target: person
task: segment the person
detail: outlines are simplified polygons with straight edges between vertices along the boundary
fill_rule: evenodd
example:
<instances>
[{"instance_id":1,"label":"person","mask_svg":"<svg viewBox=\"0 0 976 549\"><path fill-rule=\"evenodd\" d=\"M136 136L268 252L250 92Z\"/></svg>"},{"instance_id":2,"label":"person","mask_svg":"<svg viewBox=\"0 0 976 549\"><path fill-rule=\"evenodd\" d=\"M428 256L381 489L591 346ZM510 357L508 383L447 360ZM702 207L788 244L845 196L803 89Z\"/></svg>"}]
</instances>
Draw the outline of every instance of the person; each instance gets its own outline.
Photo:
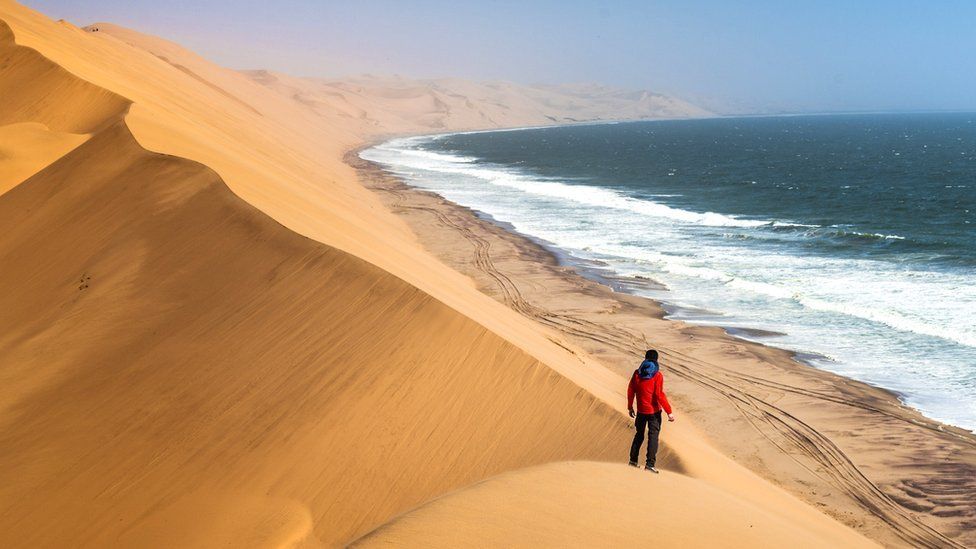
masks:
<instances>
[{"instance_id":1,"label":"person","mask_svg":"<svg viewBox=\"0 0 976 549\"><path fill-rule=\"evenodd\" d=\"M630 417L635 419L636 433L633 440L630 453L630 465L637 468L640 448L644 440L644 430L648 430L648 439L645 470L655 473L659 473L655 467L659 436L662 424L662 410L667 414L669 423L676 420L663 389L663 377L658 362L658 352L654 350L647 350L644 359L631 378L628 388L628 409ZM635 398L637 405L636 415L634 408Z\"/></svg>"}]
</instances>

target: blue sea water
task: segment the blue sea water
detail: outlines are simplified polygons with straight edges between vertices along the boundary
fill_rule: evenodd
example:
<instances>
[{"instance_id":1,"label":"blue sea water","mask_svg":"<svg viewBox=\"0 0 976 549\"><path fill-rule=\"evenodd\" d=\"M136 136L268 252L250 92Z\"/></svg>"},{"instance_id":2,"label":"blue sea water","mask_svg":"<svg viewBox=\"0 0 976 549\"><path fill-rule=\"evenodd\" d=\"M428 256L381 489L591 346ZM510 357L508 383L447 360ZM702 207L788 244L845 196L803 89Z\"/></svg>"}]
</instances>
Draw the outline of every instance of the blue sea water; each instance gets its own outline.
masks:
<instances>
[{"instance_id":1,"label":"blue sea water","mask_svg":"<svg viewBox=\"0 0 976 549\"><path fill-rule=\"evenodd\" d=\"M976 430L976 113L799 116L653 121L454 134L396 139L363 152L363 158L378 162L410 183L487 214L571 256L598 262L616 276L652 278L668 290L635 290L676 307L676 315L695 322L786 333L762 342L819 356L814 365L897 392L905 402L933 418Z\"/></svg>"}]
</instances>

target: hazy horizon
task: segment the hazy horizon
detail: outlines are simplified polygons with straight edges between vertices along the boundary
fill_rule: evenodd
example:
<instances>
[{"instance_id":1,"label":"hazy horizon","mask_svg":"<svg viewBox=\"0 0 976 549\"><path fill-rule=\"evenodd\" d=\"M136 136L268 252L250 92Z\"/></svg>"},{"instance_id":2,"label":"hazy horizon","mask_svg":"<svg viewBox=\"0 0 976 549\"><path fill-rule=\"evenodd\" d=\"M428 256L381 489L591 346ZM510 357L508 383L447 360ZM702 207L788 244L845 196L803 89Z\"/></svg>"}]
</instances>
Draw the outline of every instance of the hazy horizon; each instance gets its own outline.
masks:
<instances>
[{"instance_id":1,"label":"hazy horizon","mask_svg":"<svg viewBox=\"0 0 976 549\"><path fill-rule=\"evenodd\" d=\"M270 69L300 76L335 77L354 74L397 74L418 78L454 77L481 80L507 80L529 84L588 82L668 93L721 113L976 110L976 79L969 60L976 56L976 39L970 25L976 16L976 5L963 2L863 2L856 5L828 2L802 6L753 1L733 7L721 2L623 2L611 8L589 3L536 2L530 5L501 1L460 4L429 0L408 5L387 0L323 4L307 0L287 0L274 4L220 0L199 5L183 0L161 4L144 0L96 0L83 5L70 0L29 0L24 3L52 17L81 25L107 21L173 40L222 65L238 69Z\"/></svg>"}]
</instances>

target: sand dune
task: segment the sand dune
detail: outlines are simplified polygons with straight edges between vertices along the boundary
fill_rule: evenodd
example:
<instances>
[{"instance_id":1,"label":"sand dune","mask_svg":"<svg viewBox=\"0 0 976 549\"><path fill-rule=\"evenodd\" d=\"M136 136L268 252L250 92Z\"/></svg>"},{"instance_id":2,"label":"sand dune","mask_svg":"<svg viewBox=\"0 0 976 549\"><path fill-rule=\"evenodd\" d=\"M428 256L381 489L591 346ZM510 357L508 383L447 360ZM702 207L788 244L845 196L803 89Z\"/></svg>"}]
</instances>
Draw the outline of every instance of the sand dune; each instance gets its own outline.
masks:
<instances>
[{"instance_id":1,"label":"sand dune","mask_svg":"<svg viewBox=\"0 0 976 549\"><path fill-rule=\"evenodd\" d=\"M31 546L134 543L171 515L197 519L157 542L214 541L243 527L209 528L215 514L240 518L279 514L269 535L309 537L334 544L438 493L515 466L577 456L610 457L608 441L625 429L611 410L522 351L406 283L354 257L292 233L234 196L211 169L190 161L144 151L121 120L5 195L0 207L2 287L19 289L3 295L4 401L0 461L11 476L0 489L2 531L10 542ZM555 419L538 413L563 401L577 405Z\"/></svg>"},{"instance_id":2,"label":"sand dune","mask_svg":"<svg viewBox=\"0 0 976 549\"><path fill-rule=\"evenodd\" d=\"M100 125L119 119L129 103L117 95L73 77L61 67L29 48L5 48L0 63L0 109L0 175L0 194L49 164L85 140L85 134L97 130ZM9 43L15 39L8 25L0 20L0 42Z\"/></svg>"},{"instance_id":3,"label":"sand dune","mask_svg":"<svg viewBox=\"0 0 976 549\"><path fill-rule=\"evenodd\" d=\"M16 123L0 126L0 195L29 177L86 140L86 135L51 131L43 124L30 122L26 123Z\"/></svg>"},{"instance_id":4,"label":"sand dune","mask_svg":"<svg viewBox=\"0 0 976 549\"><path fill-rule=\"evenodd\" d=\"M603 120L629 120L645 118L676 118L709 115L707 111L675 98L645 91L629 91L595 85L529 86L505 82L476 82L456 79L417 80L400 77L381 77L368 75L340 80L297 78L268 71L244 71L255 81L307 105L321 116L349 117L384 131L427 131L496 128Z\"/></svg>"},{"instance_id":5,"label":"sand dune","mask_svg":"<svg viewBox=\"0 0 976 549\"><path fill-rule=\"evenodd\" d=\"M20 122L32 122L41 124L54 131L77 133L89 133L115 121L122 115L128 106L128 102L118 95L77 78L33 49L21 47L4 49L0 90L4 99L0 106L0 115L5 124ZM9 43L14 42L14 36L8 24L0 23L0 42Z\"/></svg>"},{"instance_id":6,"label":"sand dune","mask_svg":"<svg viewBox=\"0 0 976 549\"><path fill-rule=\"evenodd\" d=\"M233 196L211 170L192 162L142 151L122 124L105 130L42 173L7 193L0 208L4 238L2 284L22 291L4 296L4 440L0 461L11 475L0 489L0 501L6 502L0 529L25 545L110 544L117 535L124 542L169 515L185 513L201 521L158 541L184 540L194 529L207 536L212 514L253 515L279 513L282 500L293 510L280 527L315 526L315 538L331 545L431 496L507 468L575 456L610 457L608 441L624 427L592 397L498 337L403 282L358 259L291 233ZM538 412L568 400L578 405L556 419Z\"/></svg>"},{"instance_id":7,"label":"sand dune","mask_svg":"<svg viewBox=\"0 0 976 549\"><path fill-rule=\"evenodd\" d=\"M170 42L102 24L86 31L0 0L0 88L0 149L13 151L0 208L0 454L0 544L11 547L342 545L435 498L506 471L567 460L617 460L629 435L628 420L620 411L622 380L573 344L477 291L471 280L443 265L418 245L412 232L359 183L341 155L376 133L430 129L439 124L475 124L485 98L466 96L474 107L459 114L445 84L391 85L361 93L356 82L297 98L255 76L220 68ZM661 465L699 480L665 475L677 494L700 495L717 509L749 516L764 508L758 523L774 537L789 527L857 545L865 540L711 449L687 423L670 432ZM613 466L593 466L593 480L559 491L548 468L511 477L540 490L557 491L563 506L599 507L630 478ZM549 116L529 100L528 113L521 125ZM601 545L606 532L595 528L579 543ZM721 522L715 535L740 536L740 527ZM426 518L429 507L416 511L420 519L450 529L455 523ZM607 91L613 101L648 102L648 96L624 98ZM499 505L498 518L520 510ZM507 480L483 485L504 492Z\"/></svg>"},{"instance_id":8,"label":"sand dune","mask_svg":"<svg viewBox=\"0 0 976 549\"><path fill-rule=\"evenodd\" d=\"M585 540L599 539L602 547L620 547L650 544L656 547L834 547L863 545L865 541L846 528L824 529L810 528L773 508L756 506L690 477L666 472L658 476L620 464L563 462L521 470L494 477L465 490L453 493L397 518L352 545L358 547L420 546L425 547L492 546L573 547Z\"/></svg>"}]
</instances>

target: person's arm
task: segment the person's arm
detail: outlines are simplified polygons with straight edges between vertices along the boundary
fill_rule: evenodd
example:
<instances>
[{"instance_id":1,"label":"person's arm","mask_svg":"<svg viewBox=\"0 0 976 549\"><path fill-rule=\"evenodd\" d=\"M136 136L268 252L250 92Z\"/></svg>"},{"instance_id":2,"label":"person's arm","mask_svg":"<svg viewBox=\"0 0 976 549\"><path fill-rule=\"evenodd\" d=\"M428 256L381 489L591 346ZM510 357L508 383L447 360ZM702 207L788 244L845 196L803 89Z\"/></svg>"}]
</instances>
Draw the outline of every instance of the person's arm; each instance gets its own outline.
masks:
<instances>
[{"instance_id":1,"label":"person's arm","mask_svg":"<svg viewBox=\"0 0 976 549\"><path fill-rule=\"evenodd\" d=\"M664 382L663 373L659 374L660 378L659 382L655 385L655 395L658 401L666 413L669 421L674 421L674 417L672 414L672 409L664 391L663 386Z\"/></svg>"},{"instance_id":2,"label":"person's arm","mask_svg":"<svg viewBox=\"0 0 976 549\"><path fill-rule=\"evenodd\" d=\"M635 376L632 376L628 385L627 395L628 405L628 411L631 418L635 416L633 405L635 396Z\"/></svg>"}]
</instances>

